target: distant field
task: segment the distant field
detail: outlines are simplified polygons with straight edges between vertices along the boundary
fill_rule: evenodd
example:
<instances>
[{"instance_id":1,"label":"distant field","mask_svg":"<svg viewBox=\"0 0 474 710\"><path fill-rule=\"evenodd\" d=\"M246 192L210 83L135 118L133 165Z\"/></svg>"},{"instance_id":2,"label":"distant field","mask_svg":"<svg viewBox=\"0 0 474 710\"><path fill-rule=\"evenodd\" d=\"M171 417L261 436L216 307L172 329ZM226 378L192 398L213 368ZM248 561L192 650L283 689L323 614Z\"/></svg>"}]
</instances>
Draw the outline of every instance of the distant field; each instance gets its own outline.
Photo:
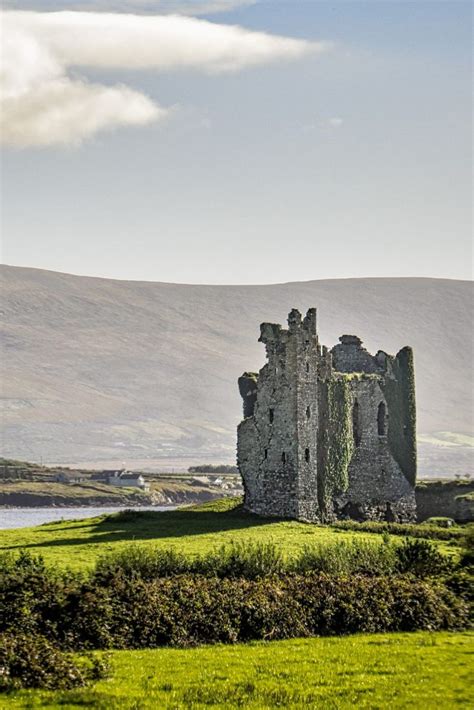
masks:
<instances>
[{"instance_id":1,"label":"distant field","mask_svg":"<svg viewBox=\"0 0 474 710\"><path fill-rule=\"evenodd\" d=\"M376 544L381 544L381 536L368 533L333 529L327 526L310 524L293 521L274 521L243 513L236 507L238 499L223 499L192 508L161 512L152 511L129 515L117 514L73 521L62 521L34 527L0 531L0 551L16 551L25 550L42 555L47 562L59 567L82 569L90 568L98 558L106 553L134 544L158 548L172 548L191 555L201 554L225 544L237 541L260 542L273 542L288 555L300 550L306 545L356 537L369 540ZM443 550L451 553L457 549L452 542L437 542Z\"/></svg>"},{"instance_id":2,"label":"distant field","mask_svg":"<svg viewBox=\"0 0 474 710\"><path fill-rule=\"evenodd\" d=\"M421 632L410 634L365 635L334 638L299 639L287 641L230 646L210 646L187 650L160 649L111 652L112 676L88 689L53 693L34 691L17 693L8 699L8 708L81 708L86 706L104 710L138 710L191 708L320 708L326 710L352 708L422 708L426 710L474 707L474 687L471 676L474 648L474 633L440 633Z\"/></svg>"}]
</instances>

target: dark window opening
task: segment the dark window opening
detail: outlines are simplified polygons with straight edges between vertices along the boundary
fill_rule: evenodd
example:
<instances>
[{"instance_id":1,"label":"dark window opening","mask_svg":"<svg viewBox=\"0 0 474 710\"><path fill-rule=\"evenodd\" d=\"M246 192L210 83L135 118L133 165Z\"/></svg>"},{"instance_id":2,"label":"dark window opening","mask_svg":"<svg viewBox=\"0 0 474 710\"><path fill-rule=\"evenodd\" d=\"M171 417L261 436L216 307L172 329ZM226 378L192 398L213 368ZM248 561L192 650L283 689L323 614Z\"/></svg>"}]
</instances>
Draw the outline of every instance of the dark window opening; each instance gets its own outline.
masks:
<instances>
[{"instance_id":1,"label":"dark window opening","mask_svg":"<svg viewBox=\"0 0 474 710\"><path fill-rule=\"evenodd\" d=\"M306 372L309 373L310 371L310 367L309 363L306 363Z\"/></svg>"},{"instance_id":2,"label":"dark window opening","mask_svg":"<svg viewBox=\"0 0 474 710\"><path fill-rule=\"evenodd\" d=\"M309 448L306 448L305 451L305 461L308 462L310 461L310 452Z\"/></svg>"},{"instance_id":3,"label":"dark window opening","mask_svg":"<svg viewBox=\"0 0 474 710\"><path fill-rule=\"evenodd\" d=\"M265 449L264 452L264 458L267 459L268 457L268 449Z\"/></svg>"},{"instance_id":4,"label":"dark window opening","mask_svg":"<svg viewBox=\"0 0 474 710\"><path fill-rule=\"evenodd\" d=\"M284 452L282 452L282 456L281 457L282 463L286 463L286 453Z\"/></svg>"},{"instance_id":5,"label":"dark window opening","mask_svg":"<svg viewBox=\"0 0 474 710\"><path fill-rule=\"evenodd\" d=\"M353 406L352 414L353 436L355 445L357 448L360 444L361 438L360 426L359 411L359 404L356 400Z\"/></svg>"},{"instance_id":6,"label":"dark window opening","mask_svg":"<svg viewBox=\"0 0 474 710\"><path fill-rule=\"evenodd\" d=\"M270 423L272 423L274 419L274 411L273 409L269 409L269 419Z\"/></svg>"},{"instance_id":7,"label":"dark window opening","mask_svg":"<svg viewBox=\"0 0 474 710\"><path fill-rule=\"evenodd\" d=\"M311 410L309 406L306 409L306 418L309 419L310 419L311 415Z\"/></svg>"},{"instance_id":8,"label":"dark window opening","mask_svg":"<svg viewBox=\"0 0 474 710\"><path fill-rule=\"evenodd\" d=\"M384 402L380 402L378 408L377 419L378 435L381 436L385 435L386 423L385 421L386 417L386 407Z\"/></svg>"}]
</instances>

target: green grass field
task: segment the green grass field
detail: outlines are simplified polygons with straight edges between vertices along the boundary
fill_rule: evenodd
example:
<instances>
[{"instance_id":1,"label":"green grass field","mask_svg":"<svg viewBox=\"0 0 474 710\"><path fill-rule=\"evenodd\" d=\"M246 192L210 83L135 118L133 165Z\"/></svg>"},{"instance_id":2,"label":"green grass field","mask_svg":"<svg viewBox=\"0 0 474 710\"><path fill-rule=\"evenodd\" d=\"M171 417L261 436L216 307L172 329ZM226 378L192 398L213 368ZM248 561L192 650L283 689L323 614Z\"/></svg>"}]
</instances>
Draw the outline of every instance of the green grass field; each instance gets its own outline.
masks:
<instances>
[{"instance_id":1,"label":"green grass field","mask_svg":"<svg viewBox=\"0 0 474 710\"><path fill-rule=\"evenodd\" d=\"M87 689L57 692L23 691L4 699L5 708L83 708L133 710L192 708L319 708L323 710L357 708L417 708L442 710L474 707L474 687L471 676L474 650L474 633L436 633L422 632L413 634L365 635L337 638L319 638L229 646L209 646L193 649L158 649L139 651L114 651L110 656L112 672L110 677Z\"/></svg>"},{"instance_id":2,"label":"green grass field","mask_svg":"<svg viewBox=\"0 0 474 710\"><path fill-rule=\"evenodd\" d=\"M157 548L172 548L191 555L202 554L231 542L272 542L282 548L286 555L290 555L308 545L343 539L365 539L381 545L382 536L368 533L338 530L322 525L307 524L294 521L274 521L246 514L235 508L238 502L234 499L223 499L191 508L172 511L158 512L151 511L129 516L118 514L74 521L62 521L45 524L35 527L0 531L0 551L18 552L24 550L43 555L46 562L62 568L66 567L77 570L91 568L99 556L125 548L132 543ZM451 554L455 553L457 548L451 543L437 542L441 549Z\"/></svg>"}]
</instances>

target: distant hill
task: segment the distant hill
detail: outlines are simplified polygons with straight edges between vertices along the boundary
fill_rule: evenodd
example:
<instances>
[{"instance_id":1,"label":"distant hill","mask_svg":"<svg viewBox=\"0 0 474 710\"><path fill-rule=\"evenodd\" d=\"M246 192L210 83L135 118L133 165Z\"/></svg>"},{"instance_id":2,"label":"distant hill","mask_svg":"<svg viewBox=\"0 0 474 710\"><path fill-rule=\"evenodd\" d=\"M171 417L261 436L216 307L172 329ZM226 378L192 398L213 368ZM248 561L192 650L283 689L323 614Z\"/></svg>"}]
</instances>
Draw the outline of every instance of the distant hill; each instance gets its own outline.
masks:
<instances>
[{"instance_id":1,"label":"distant hill","mask_svg":"<svg viewBox=\"0 0 474 710\"><path fill-rule=\"evenodd\" d=\"M262 286L204 286L124 281L85 277L34 269L2 266L3 336L4 351L2 359L3 456L56 463L92 464L126 461L127 465L156 465L162 462L234 462L235 428L242 414L236 379L244 370L257 370L264 362L264 347L257 342L260 321L284 322L290 309L317 306L321 341L331 347L342 333L358 334L372 353L379 348L393 353L406 344L414 346L422 472L437 475L467 472L473 449L468 446L472 432L473 295L471 282L437 279L397 278L325 280Z\"/></svg>"}]
</instances>

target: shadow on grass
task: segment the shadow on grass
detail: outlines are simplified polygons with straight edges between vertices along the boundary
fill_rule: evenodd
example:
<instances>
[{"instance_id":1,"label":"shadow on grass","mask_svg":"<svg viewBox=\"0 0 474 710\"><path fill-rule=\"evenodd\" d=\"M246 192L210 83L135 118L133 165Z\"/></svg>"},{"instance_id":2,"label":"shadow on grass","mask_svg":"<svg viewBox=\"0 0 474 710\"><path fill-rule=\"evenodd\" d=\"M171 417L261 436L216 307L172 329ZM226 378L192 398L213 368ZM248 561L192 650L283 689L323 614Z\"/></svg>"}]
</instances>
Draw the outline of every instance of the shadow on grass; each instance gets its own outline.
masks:
<instances>
[{"instance_id":1,"label":"shadow on grass","mask_svg":"<svg viewBox=\"0 0 474 710\"><path fill-rule=\"evenodd\" d=\"M96 519L87 526L91 528L89 535L71 537L63 536L39 542L0 547L2 550L19 548L24 549L59 547L123 541L154 540L165 538L176 538L251 528L281 521L276 518L271 521L244 511L241 505L214 510L212 505L204 505L196 508L157 512L127 510ZM62 526L61 530L67 530L69 526ZM80 527L87 527L84 522ZM70 531L76 531L77 526Z\"/></svg>"}]
</instances>

